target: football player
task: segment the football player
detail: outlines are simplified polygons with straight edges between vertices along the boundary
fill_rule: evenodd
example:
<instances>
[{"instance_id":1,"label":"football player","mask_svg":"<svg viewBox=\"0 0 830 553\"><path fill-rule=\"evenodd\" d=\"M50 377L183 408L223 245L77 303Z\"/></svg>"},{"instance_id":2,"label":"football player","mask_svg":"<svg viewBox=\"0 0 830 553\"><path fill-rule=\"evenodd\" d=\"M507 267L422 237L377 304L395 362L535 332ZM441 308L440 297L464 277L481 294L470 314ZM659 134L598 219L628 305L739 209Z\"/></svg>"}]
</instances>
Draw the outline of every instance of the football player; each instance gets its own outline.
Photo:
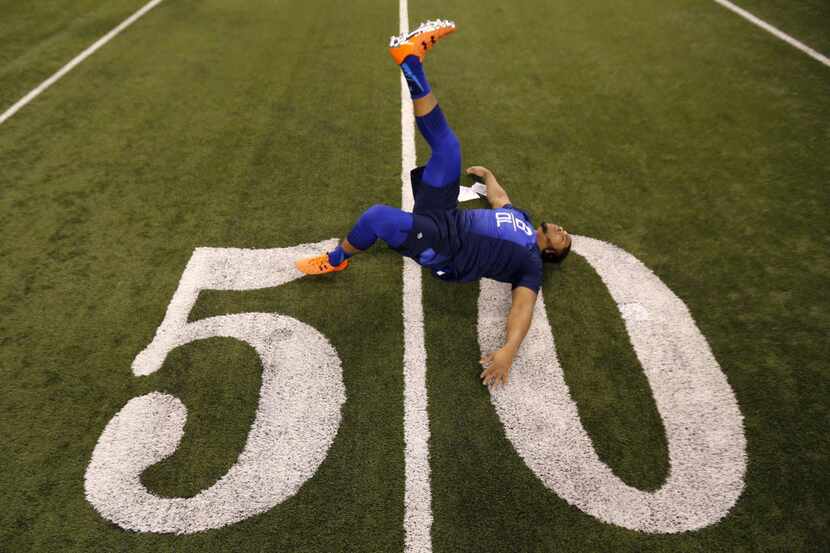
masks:
<instances>
[{"instance_id":1,"label":"football player","mask_svg":"<svg viewBox=\"0 0 830 553\"><path fill-rule=\"evenodd\" d=\"M502 348L481 358L483 384L507 384L512 362L530 326L533 309L542 278L542 261L560 263L570 252L571 236L557 224L541 223L535 230L527 213L514 206L492 172L481 165L467 168L466 173L480 178L485 184L490 209L458 210L461 164L460 142L450 127L431 89L422 65L425 55L438 41L456 30L455 23L445 20L423 22L415 31L391 38L389 52L404 74L413 103L417 126L432 150L428 164L411 171L411 182L415 203L412 213L386 205L374 205L365 211L340 245L330 252L296 262L298 269L310 276L346 270L352 256L368 249L379 239L401 254L430 269L434 276L444 281L469 282L485 277L512 284L512 303L507 322L507 339Z\"/></svg>"}]
</instances>

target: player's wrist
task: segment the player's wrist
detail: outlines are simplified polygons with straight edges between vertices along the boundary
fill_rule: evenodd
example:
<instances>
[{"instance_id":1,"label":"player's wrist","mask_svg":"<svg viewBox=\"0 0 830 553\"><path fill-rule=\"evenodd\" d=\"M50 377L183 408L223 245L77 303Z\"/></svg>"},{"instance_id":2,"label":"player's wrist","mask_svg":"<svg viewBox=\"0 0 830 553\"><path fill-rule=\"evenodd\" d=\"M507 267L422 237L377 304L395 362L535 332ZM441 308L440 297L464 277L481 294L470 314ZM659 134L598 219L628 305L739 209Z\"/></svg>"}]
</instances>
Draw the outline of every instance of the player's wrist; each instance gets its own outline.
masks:
<instances>
[{"instance_id":1,"label":"player's wrist","mask_svg":"<svg viewBox=\"0 0 830 553\"><path fill-rule=\"evenodd\" d=\"M513 344L507 343L502 347L502 351L510 355L511 359L515 357L518 350L518 346Z\"/></svg>"}]
</instances>

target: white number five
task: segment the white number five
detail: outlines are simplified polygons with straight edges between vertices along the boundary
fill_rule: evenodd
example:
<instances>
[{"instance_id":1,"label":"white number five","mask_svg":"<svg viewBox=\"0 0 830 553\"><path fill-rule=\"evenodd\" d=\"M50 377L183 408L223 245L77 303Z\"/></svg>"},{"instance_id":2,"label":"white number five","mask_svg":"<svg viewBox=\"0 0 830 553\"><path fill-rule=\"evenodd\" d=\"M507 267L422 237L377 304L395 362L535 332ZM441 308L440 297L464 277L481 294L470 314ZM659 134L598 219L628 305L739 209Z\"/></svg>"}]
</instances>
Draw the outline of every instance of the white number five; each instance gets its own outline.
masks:
<instances>
[{"instance_id":1,"label":"white number five","mask_svg":"<svg viewBox=\"0 0 830 553\"><path fill-rule=\"evenodd\" d=\"M333 248L333 240L288 248L255 250L206 248L196 248L152 342L135 359L132 366L135 375L148 375L160 369L168 353L180 345L211 337L230 337L245 342L258 352L263 366L262 385L255 420L236 464L214 485L191 498L161 498L150 493L138 480L143 470L175 453L182 436L187 409L176 397L156 392L132 399L110 420L95 448L85 476L86 497L101 515L124 528L148 532L190 533L221 527L266 511L295 494L314 473L325 458L340 425L345 393L340 359L331 344L315 329L290 317L269 313L247 313L212 317L190 323L186 320L201 290L247 290L278 286L303 276L294 268L293 260Z\"/></svg>"},{"instance_id":2,"label":"white number five","mask_svg":"<svg viewBox=\"0 0 830 553\"><path fill-rule=\"evenodd\" d=\"M671 471L665 484L654 493L640 491L625 484L598 457L581 422L563 376L541 294L537 300L532 326L511 372L510 386L494 391L491 399L511 441L524 462L548 488L585 512L605 522L644 532L671 533L697 529L718 522L735 503L742 490L746 466L744 429L735 396L708 345L682 301L669 290L661 280L630 254L602 241L574 236L574 251L587 259L607 286L622 315L633 346L646 375L665 428ZM504 341L504 321L511 302L509 286L483 279L479 301L479 340L482 351L495 351Z\"/></svg>"}]
</instances>

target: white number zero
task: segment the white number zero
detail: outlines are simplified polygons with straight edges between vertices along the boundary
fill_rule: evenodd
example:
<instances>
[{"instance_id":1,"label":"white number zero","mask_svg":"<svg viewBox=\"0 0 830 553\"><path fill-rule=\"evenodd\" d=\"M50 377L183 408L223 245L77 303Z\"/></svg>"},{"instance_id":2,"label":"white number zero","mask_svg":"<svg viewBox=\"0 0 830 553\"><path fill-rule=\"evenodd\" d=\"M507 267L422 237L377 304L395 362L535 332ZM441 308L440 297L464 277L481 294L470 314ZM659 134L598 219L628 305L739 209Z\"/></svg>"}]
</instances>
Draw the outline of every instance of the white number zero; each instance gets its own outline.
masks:
<instances>
[{"instance_id":1,"label":"white number zero","mask_svg":"<svg viewBox=\"0 0 830 553\"><path fill-rule=\"evenodd\" d=\"M600 461L581 423L556 354L554 338L545 310L541 292L537 298L532 326L512 367L509 386L494 390L491 398L509 439L520 456L545 486L583 511L603 521L634 530L655 533L674 533L698 529L717 522L733 507L743 489L746 468L745 441L741 414L731 387L684 303L651 271L630 254L610 244L586 237L573 236L573 250L591 264L607 287L619 309L632 345L646 375L665 429L670 463L669 475L662 487L653 493L635 489L616 477L608 466ZM510 286L486 279L481 281L478 328L481 352L495 351L505 342L505 317L510 307Z\"/></svg>"}]
</instances>

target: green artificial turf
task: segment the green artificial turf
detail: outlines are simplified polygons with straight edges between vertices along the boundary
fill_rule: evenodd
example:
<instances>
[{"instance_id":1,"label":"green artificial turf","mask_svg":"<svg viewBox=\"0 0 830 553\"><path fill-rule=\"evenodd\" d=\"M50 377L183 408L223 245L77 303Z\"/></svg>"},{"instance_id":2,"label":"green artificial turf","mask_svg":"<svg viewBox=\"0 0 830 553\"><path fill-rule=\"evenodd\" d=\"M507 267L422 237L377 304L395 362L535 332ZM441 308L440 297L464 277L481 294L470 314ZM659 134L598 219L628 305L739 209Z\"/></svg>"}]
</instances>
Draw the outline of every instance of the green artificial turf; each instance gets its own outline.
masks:
<instances>
[{"instance_id":1,"label":"green artificial turf","mask_svg":"<svg viewBox=\"0 0 830 553\"><path fill-rule=\"evenodd\" d=\"M177 396L189 410L180 450L142 474L142 482L158 496L191 496L218 480L237 459L256 409L262 368L250 347L230 339L200 340L172 351L157 374L136 378L129 364L154 336L194 247L282 248L342 236L365 208L377 202L400 206L400 80L384 46L398 27L397 3L165 1L0 127L0 434L5 440L0 462L0 551L403 551L404 540L403 338L401 260L382 244L341 273L251 292L202 291L190 320L228 313L278 312L310 324L330 340L342 360L347 399L340 430L320 470L293 497L269 511L222 529L182 537L128 532L100 517L84 497L83 476L98 438L111 417L134 397L157 390ZM477 285L447 285L424 275L434 551L689 551L821 551L828 534L828 329L830 133L830 69L710 1L632 2L410 2L410 22L437 17L456 19L460 30L429 54L425 66L431 83L463 146L465 163L493 168L515 205L578 234L611 242L636 256L685 302L735 392L745 424L748 461L745 490L728 516L710 527L677 535L649 535L601 523L547 490L515 453L478 377ZM664 432L653 399L610 294L587 262L574 253L561 267L545 272L544 295L566 381L599 455L625 483L644 490L659 489L669 470ZM142 3L52 2L26 6L5 2L0 27L0 111L136 9ZM827 54L823 4L749 1L740 4ZM418 160L429 155L419 137Z\"/></svg>"},{"instance_id":2,"label":"green artificial turf","mask_svg":"<svg viewBox=\"0 0 830 553\"><path fill-rule=\"evenodd\" d=\"M830 56L830 33L828 33L826 23L830 17L830 4L822 0L804 0L797 2L789 2L785 0L741 0L733 3L746 10L764 21L826 57ZM782 42L781 47L789 47Z\"/></svg>"},{"instance_id":3,"label":"green artificial turf","mask_svg":"<svg viewBox=\"0 0 830 553\"><path fill-rule=\"evenodd\" d=\"M0 113L57 71L72 59L146 3L139 0L118 0L111 2L101 2L97 0L53 0L30 2L3 0L0 4L0 104Z\"/></svg>"}]
</instances>

